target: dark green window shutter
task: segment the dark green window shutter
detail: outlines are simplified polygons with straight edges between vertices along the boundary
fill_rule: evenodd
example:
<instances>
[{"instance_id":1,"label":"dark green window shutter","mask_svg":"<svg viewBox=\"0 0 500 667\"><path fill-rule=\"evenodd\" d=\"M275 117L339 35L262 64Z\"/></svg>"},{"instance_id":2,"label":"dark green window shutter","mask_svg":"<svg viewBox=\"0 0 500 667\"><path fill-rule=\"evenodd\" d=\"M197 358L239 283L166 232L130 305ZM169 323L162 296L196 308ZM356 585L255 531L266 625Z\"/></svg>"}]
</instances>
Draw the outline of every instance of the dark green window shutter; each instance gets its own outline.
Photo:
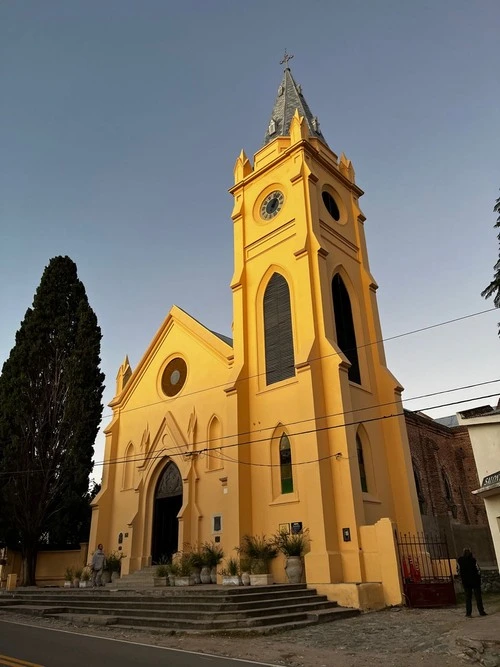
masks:
<instances>
[{"instance_id":1,"label":"dark green window shutter","mask_svg":"<svg viewBox=\"0 0 500 667\"><path fill-rule=\"evenodd\" d=\"M332 292L337 340L338 345L351 364L348 373L349 380L358 384L361 384L360 372L353 318L349 295L340 275L336 274L333 279L332 284Z\"/></svg>"},{"instance_id":2,"label":"dark green window shutter","mask_svg":"<svg viewBox=\"0 0 500 667\"><path fill-rule=\"evenodd\" d=\"M293 484L292 461L290 442L287 436L283 434L280 439L279 449L280 463L281 490L282 494L291 493L293 492Z\"/></svg>"},{"instance_id":3,"label":"dark green window shutter","mask_svg":"<svg viewBox=\"0 0 500 667\"><path fill-rule=\"evenodd\" d=\"M279 274L275 273L271 278L264 294L264 327L266 370L266 384L275 383L295 375L295 370L291 310L289 287L285 279Z\"/></svg>"}]
</instances>

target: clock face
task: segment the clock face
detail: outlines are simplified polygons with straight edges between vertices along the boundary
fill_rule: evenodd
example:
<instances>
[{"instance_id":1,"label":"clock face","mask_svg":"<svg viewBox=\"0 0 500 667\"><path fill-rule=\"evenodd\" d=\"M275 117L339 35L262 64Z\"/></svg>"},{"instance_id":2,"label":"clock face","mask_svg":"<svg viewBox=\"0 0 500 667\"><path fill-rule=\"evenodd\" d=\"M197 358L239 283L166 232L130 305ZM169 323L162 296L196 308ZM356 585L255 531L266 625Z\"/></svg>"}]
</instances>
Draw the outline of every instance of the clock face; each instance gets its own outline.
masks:
<instances>
[{"instance_id":1,"label":"clock face","mask_svg":"<svg viewBox=\"0 0 500 667\"><path fill-rule=\"evenodd\" d=\"M284 196L282 192L277 190L270 193L263 201L260 209L260 213L261 217L265 220L269 220L275 217L280 211L283 205L284 201Z\"/></svg>"}]
</instances>

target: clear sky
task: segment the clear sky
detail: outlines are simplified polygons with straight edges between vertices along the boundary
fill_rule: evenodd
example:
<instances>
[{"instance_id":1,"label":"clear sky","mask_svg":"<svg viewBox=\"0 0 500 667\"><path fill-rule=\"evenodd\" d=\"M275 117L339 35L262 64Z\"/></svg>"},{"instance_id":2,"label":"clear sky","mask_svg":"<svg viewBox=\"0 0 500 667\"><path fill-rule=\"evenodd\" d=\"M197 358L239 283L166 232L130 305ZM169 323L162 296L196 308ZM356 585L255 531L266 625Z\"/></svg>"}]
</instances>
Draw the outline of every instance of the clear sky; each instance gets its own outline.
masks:
<instances>
[{"instance_id":1,"label":"clear sky","mask_svg":"<svg viewBox=\"0 0 500 667\"><path fill-rule=\"evenodd\" d=\"M102 366L106 376L105 403L114 395L116 371L127 353L134 368L172 305L177 304L210 328L231 336L232 202L227 190L232 185L234 161L242 147L250 157L261 146L282 72L280 62L285 48L295 55L290 66L331 148L353 160L358 185L367 193L362 199L371 270L379 285L378 298L383 335L387 338L492 308L479 294L491 280L498 251L492 210L500 184L499 1L495 0L273 0L182 0L18 0L0 3L0 364L8 357L17 330L50 257L67 254L75 261L102 329ZM414 400L418 396L500 378L496 311L386 342L387 364L405 388L405 406L418 410L454 401L496 394L470 403L426 410L434 418L475 404L496 403L500 383ZM102 458L102 435L96 445L96 461Z\"/></svg>"}]
</instances>

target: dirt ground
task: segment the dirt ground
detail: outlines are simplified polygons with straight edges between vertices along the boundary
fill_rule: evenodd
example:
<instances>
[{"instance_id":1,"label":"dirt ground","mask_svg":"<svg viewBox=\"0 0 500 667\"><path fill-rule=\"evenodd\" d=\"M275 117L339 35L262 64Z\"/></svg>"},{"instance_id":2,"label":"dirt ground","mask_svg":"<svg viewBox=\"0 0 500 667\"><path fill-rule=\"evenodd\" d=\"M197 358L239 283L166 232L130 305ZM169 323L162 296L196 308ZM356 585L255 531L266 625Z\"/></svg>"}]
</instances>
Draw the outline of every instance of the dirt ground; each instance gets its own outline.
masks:
<instances>
[{"instance_id":1,"label":"dirt ground","mask_svg":"<svg viewBox=\"0 0 500 667\"><path fill-rule=\"evenodd\" d=\"M74 624L51 619L22 616L3 611L0 617L7 620L101 636L255 661L290 667L425 667L455 667L468 661L459 642L466 638L500 639L500 595L485 597L485 606L489 616L482 618L476 615L466 620L463 606L431 610L414 610L398 608L363 614L357 617L272 635L235 636L183 634L162 634ZM482 663L495 667L500 664L500 649L496 646L488 652L488 662Z\"/></svg>"}]
</instances>

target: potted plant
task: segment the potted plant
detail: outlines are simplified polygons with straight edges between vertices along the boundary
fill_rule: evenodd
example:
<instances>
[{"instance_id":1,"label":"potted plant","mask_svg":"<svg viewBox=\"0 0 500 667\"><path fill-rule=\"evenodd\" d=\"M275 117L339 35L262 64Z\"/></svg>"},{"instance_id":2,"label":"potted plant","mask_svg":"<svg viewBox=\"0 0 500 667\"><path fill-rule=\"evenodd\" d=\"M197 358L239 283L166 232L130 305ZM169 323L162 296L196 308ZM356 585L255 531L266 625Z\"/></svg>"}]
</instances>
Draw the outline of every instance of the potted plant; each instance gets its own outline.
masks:
<instances>
[{"instance_id":1,"label":"potted plant","mask_svg":"<svg viewBox=\"0 0 500 667\"><path fill-rule=\"evenodd\" d=\"M245 586L249 586L250 584L251 560L245 557L240 557L241 584Z\"/></svg>"},{"instance_id":2,"label":"potted plant","mask_svg":"<svg viewBox=\"0 0 500 667\"><path fill-rule=\"evenodd\" d=\"M79 588L80 586L80 581L82 574L83 568L79 567L75 569L73 573L73 588Z\"/></svg>"},{"instance_id":3,"label":"potted plant","mask_svg":"<svg viewBox=\"0 0 500 667\"><path fill-rule=\"evenodd\" d=\"M175 558L175 563L178 569L178 573L175 577L175 586L188 586L193 585L192 573L192 569L191 554L188 552L179 552Z\"/></svg>"},{"instance_id":4,"label":"potted plant","mask_svg":"<svg viewBox=\"0 0 500 667\"><path fill-rule=\"evenodd\" d=\"M67 567L65 571L64 579L65 579L64 583L64 587L67 588L71 588L74 577L73 568L69 567Z\"/></svg>"},{"instance_id":5,"label":"potted plant","mask_svg":"<svg viewBox=\"0 0 500 667\"><path fill-rule=\"evenodd\" d=\"M239 574L239 564L236 558L230 557L226 562L226 566L220 573L222 576L222 585L234 585L239 586L241 582Z\"/></svg>"},{"instance_id":6,"label":"potted plant","mask_svg":"<svg viewBox=\"0 0 500 667\"><path fill-rule=\"evenodd\" d=\"M251 585L268 585L273 583L273 579L271 574L269 574L269 563L277 556L278 550L272 539L268 539L265 535L258 536L244 535L239 550L246 558L250 560L251 568L250 581Z\"/></svg>"},{"instance_id":7,"label":"potted plant","mask_svg":"<svg viewBox=\"0 0 500 667\"><path fill-rule=\"evenodd\" d=\"M176 578L179 574L179 568L176 562L169 562L166 566L167 570L167 574L169 585L170 586L175 586L175 580Z\"/></svg>"},{"instance_id":8,"label":"potted plant","mask_svg":"<svg viewBox=\"0 0 500 667\"><path fill-rule=\"evenodd\" d=\"M90 572L89 568L85 567L84 567L81 575L79 587L82 588L86 588L90 586Z\"/></svg>"},{"instance_id":9,"label":"potted plant","mask_svg":"<svg viewBox=\"0 0 500 667\"><path fill-rule=\"evenodd\" d=\"M113 582L120 577L121 565L121 561L124 557L123 553L119 552L111 552L106 558L107 568L111 574L111 581Z\"/></svg>"},{"instance_id":10,"label":"potted plant","mask_svg":"<svg viewBox=\"0 0 500 667\"><path fill-rule=\"evenodd\" d=\"M289 583L295 584L301 582L303 571L303 557L308 550L310 545L309 530L305 529L301 533L295 534L291 534L284 532L277 533L274 538L274 542L277 548L286 558L285 569Z\"/></svg>"},{"instance_id":11,"label":"potted plant","mask_svg":"<svg viewBox=\"0 0 500 667\"><path fill-rule=\"evenodd\" d=\"M204 555L201 549L195 547L190 554L191 558L192 572L192 576L195 584L199 584L202 583L201 578L201 573L202 569L205 565L205 560Z\"/></svg>"},{"instance_id":12,"label":"potted plant","mask_svg":"<svg viewBox=\"0 0 500 667\"><path fill-rule=\"evenodd\" d=\"M156 568L155 575L153 581L155 587L163 587L167 585L169 569L168 568L168 564L164 563L159 563Z\"/></svg>"},{"instance_id":13,"label":"potted plant","mask_svg":"<svg viewBox=\"0 0 500 667\"><path fill-rule=\"evenodd\" d=\"M204 555L206 566L210 568L211 583L217 583L217 567L221 562L224 557L224 552L221 546L213 542L205 542L202 548Z\"/></svg>"}]
</instances>

